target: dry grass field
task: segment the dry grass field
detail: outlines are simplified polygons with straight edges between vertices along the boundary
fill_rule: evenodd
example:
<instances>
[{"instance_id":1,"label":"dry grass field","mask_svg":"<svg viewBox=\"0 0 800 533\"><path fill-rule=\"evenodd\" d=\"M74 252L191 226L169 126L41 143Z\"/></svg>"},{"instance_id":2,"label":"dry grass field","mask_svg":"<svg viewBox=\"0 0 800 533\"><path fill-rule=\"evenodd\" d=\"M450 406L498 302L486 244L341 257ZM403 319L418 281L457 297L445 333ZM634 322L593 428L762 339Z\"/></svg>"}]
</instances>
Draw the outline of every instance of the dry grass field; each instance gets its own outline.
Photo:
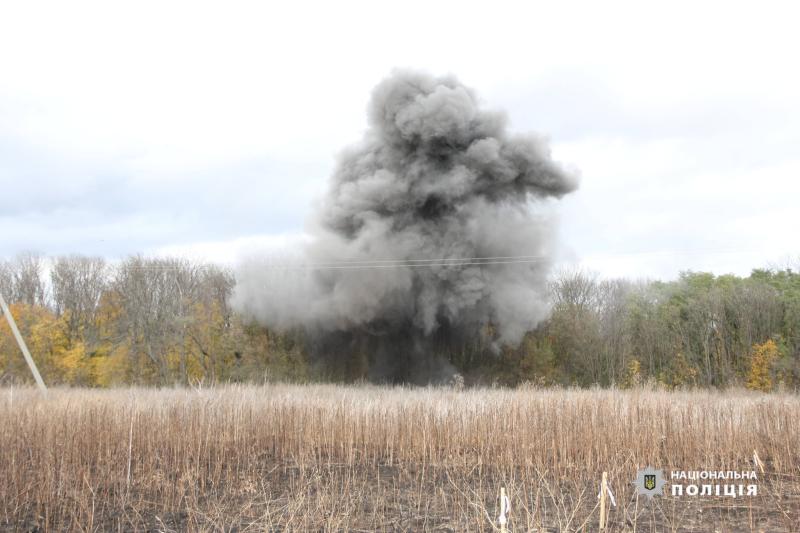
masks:
<instances>
[{"instance_id":1,"label":"dry grass field","mask_svg":"<svg viewBox=\"0 0 800 533\"><path fill-rule=\"evenodd\" d=\"M606 471L617 505L609 510L609 531L800 531L800 397L787 394L762 395L746 392L670 392L654 390L455 389L316 385L269 385L191 390L170 389L50 390L45 396L32 389L0 388L0 531L496 531L500 487L507 488L511 502L509 531L597 531L599 516L598 493L602 471ZM756 497L676 496L637 497L632 482L638 469L650 465L664 470L668 480L670 470L753 470L754 449L764 462Z\"/></svg>"}]
</instances>

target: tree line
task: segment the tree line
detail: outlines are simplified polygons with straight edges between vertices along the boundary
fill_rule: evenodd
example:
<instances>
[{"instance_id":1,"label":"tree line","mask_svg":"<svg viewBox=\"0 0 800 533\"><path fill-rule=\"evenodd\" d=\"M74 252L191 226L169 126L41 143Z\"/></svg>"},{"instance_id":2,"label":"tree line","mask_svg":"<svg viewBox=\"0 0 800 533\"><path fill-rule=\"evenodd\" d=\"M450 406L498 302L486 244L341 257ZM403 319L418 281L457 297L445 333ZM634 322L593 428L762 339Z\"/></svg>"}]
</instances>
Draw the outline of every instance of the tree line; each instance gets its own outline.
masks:
<instances>
[{"instance_id":1,"label":"tree line","mask_svg":"<svg viewBox=\"0 0 800 533\"><path fill-rule=\"evenodd\" d=\"M550 289L552 315L514 347L491 348L492 325L470 345L434 354L449 361L467 383L517 385L522 383L628 387L650 381L668 387L724 387L741 385L760 390L800 388L800 274L789 268L755 270L747 277L688 271L672 282L606 279L582 270L561 271L552 278ZM53 258L27 253L0 263L0 288L47 383L105 387L125 384L160 385L278 380L360 380L365 376L332 374L321 360L312 359L302 332L278 332L250 323L231 309L230 298L236 281L233 272L223 267L175 258L130 257L114 265L97 257L69 256ZM4 320L0 325L0 383L30 382L28 369Z\"/></svg>"},{"instance_id":2,"label":"tree line","mask_svg":"<svg viewBox=\"0 0 800 533\"><path fill-rule=\"evenodd\" d=\"M754 269L748 277L684 271L675 281L654 281L604 280L583 271L561 272L551 283L553 310L550 318L528 334L520 347L502 353L510 361L509 370L516 367L530 373L532 379L545 383L632 386L649 380L670 387L722 387L742 385L761 390L771 390L776 387L795 389L800 385L800 274L787 269ZM506 382L530 378L511 375Z\"/></svg>"}]
</instances>

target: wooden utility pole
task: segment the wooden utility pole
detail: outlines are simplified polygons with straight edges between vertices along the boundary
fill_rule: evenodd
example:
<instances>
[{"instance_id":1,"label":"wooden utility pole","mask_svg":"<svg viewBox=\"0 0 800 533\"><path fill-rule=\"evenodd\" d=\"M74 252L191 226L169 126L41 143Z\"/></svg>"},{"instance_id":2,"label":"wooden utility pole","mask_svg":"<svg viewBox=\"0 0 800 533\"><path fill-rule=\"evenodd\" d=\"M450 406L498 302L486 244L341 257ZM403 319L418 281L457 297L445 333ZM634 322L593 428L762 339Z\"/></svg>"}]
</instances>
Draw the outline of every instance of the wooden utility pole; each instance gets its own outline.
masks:
<instances>
[{"instance_id":1,"label":"wooden utility pole","mask_svg":"<svg viewBox=\"0 0 800 533\"><path fill-rule=\"evenodd\" d=\"M39 389L43 391L47 389L24 341L18 329L11 313L1 293L0 295L0 307L7 320L13 334L31 371Z\"/></svg>"}]
</instances>

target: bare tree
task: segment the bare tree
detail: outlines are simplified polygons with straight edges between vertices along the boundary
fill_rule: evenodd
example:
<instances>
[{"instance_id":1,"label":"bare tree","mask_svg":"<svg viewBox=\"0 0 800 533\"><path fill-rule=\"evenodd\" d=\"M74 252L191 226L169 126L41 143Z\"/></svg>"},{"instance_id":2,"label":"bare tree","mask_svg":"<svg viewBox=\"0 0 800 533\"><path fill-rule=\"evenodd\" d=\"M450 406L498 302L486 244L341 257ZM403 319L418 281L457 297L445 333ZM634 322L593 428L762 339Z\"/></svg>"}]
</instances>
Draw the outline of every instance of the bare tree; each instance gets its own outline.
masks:
<instances>
[{"instance_id":1,"label":"bare tree","mask_svg":"<svg viewBox=\"0 0 800 533\"><path fill-rule=\"evenodd\" d=\"M118 268L114 285L122 310L122 315L117 326L125 331L121 337L127 339L131 346L132 366L137 380L142 380L142 370L139 358L140 353L145 354L156 367L163 382L167 380L167 371L166 360L162 351L166 335L167 324L172 321L175 313L174 307L168 304L174 299L174 289L171 283L165 283L166 271L165 266L156 260L143 259L140 255L126 259Z\"/></svg>"},{"instance_id":2,"label":"bare tree","mask_svg":"<svg viewBox=\"0 0 800 533\"><path fill-rule=\"evenodd\" d=\"M551 296L555 306L565 305L590 310L596 310L599 303L599 296L598 277L597 273L578 269L561 269L555 276L550 285Z\"/></svg>"},{"instance_id":3,"label":"bare tree","mask_svg":"<svg viewBox=\"0 0 800 533\"><path fill-rule=\"evenodd\" d=\"M0 286L9 303L21 303L44 306L46 302L46 295L43 277L44 265L44 259L40 254L29 252L20 253L14 260L5 263L0 270Z\"/></svg>"},{"instance_id":4,"label":"bare tree","mask_svg":"<svg viewBox=\"0 0 800 533\"><path fill-rule=\"evenodd\" d=\"M169 367L167 357L170 350L178 349L180 380L187 382L187 346L188 327L191 322L194 305L199 300L202 275L206 268L183 259L143 258L139 255L128 259L119 267L114 285L123 309L124 318L120 323L135 348L134 353L141 352L157 367L163 384L169 382Z\"/></svg>"},{"instance_id":5,"label":"bare tree","mask_svg":"<svg viewBox=\"0 0 800 533\"><path fill-rule=\"evenodd\" d=\"M8 261L0 260L0 292L8 301L10 303L12 302L13 284L14 284L13 277L13 273L11 265Z\"/></svg>"},{"instance_id":6,"label":"bare tree","mask_svg":"<svg viewBox=\"0 0 800 533\"><path fill-rule=\"evenodd\" d=\"M621 279L605 280L600 283L598 289L598 306L600 333L602 340L602 346L598 347L603 366L601 370L603 378L612 383L619 381L630 354L629 336L627 330L627 319L629 298L635 287L631 282Z\"/></svg>"},{"instance_id":7,"label":"bare tree","mask_svg":"<svg viewBox=\"0 0 800 533\"><path fill-rule=\"evenodd\" d=\"M56 258L50 275L55 313L60 316L66 315L67 331L67 338L71 344L83 331L86 337L92 337L99 303L108 282L108 268L104 259L97 257L68 256Z\"/></svg>"},{"instance_id":8,"label":"bare tree","mask_svg":"<svg viewBox=\"0 0 800 533\"><path fill-rule=\"evenodd\" d=\"M581 384L599 383L603 380L602 357L599 349L601 344L600 319L599 315L600 291L597 274L577 269L575 270L563 270L557 273L550 285L551 295L553 302L553 312L548 327L556 340L556 353L567 373Z\"/></svg>"},{"instance_id":9,"label":"bare tree","mask_svg":"<svg viewBox=\"0 0 800 533\"><path fill-rule=\"evenodd\" d=\"M232 326L232 313L229 305L229 301L235 282L233 274L229 271L213 265L206 265L200 270L193 316L182 334L188 336L199 351L200 361L204 369L204 373L212 382L216 381L219 368L221 351L230 352L234 351L230 345L230 333Z\"/></svg>"}]
</instances>

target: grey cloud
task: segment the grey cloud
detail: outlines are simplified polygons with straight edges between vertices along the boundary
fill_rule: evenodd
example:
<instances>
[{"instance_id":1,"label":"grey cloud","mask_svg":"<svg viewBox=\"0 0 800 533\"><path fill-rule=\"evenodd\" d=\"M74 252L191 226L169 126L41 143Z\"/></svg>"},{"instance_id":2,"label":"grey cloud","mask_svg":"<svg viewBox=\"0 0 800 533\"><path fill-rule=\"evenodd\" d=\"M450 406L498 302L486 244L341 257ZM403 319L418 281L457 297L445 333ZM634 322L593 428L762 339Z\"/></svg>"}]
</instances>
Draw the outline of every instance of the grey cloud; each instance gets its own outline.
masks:
<instances>
[{"instance_id":1,"label":"grey cloud","mask_svg":"<svg viewBox=\"0 0 800 533\"><path fill-rule=\"evenodd\" d=\"M317 156L298 161L261 157L168 175L161 169L136 169L129 157L69 157L45 146L35 146L4 135L0 140L0 187L5 193L0 195L0 257L10 257L23 250L37 250L47 254L66 253L83 253L118 256L178 243L232 239L243 235L296 231L301 226L311 200L303 191L312 188L315 180L324 175L328 165L327 158ZM293 182L293 187L284 187L285 182ZM266 174L274 179L263 180Z\"/></svg>"}]
</instances>

